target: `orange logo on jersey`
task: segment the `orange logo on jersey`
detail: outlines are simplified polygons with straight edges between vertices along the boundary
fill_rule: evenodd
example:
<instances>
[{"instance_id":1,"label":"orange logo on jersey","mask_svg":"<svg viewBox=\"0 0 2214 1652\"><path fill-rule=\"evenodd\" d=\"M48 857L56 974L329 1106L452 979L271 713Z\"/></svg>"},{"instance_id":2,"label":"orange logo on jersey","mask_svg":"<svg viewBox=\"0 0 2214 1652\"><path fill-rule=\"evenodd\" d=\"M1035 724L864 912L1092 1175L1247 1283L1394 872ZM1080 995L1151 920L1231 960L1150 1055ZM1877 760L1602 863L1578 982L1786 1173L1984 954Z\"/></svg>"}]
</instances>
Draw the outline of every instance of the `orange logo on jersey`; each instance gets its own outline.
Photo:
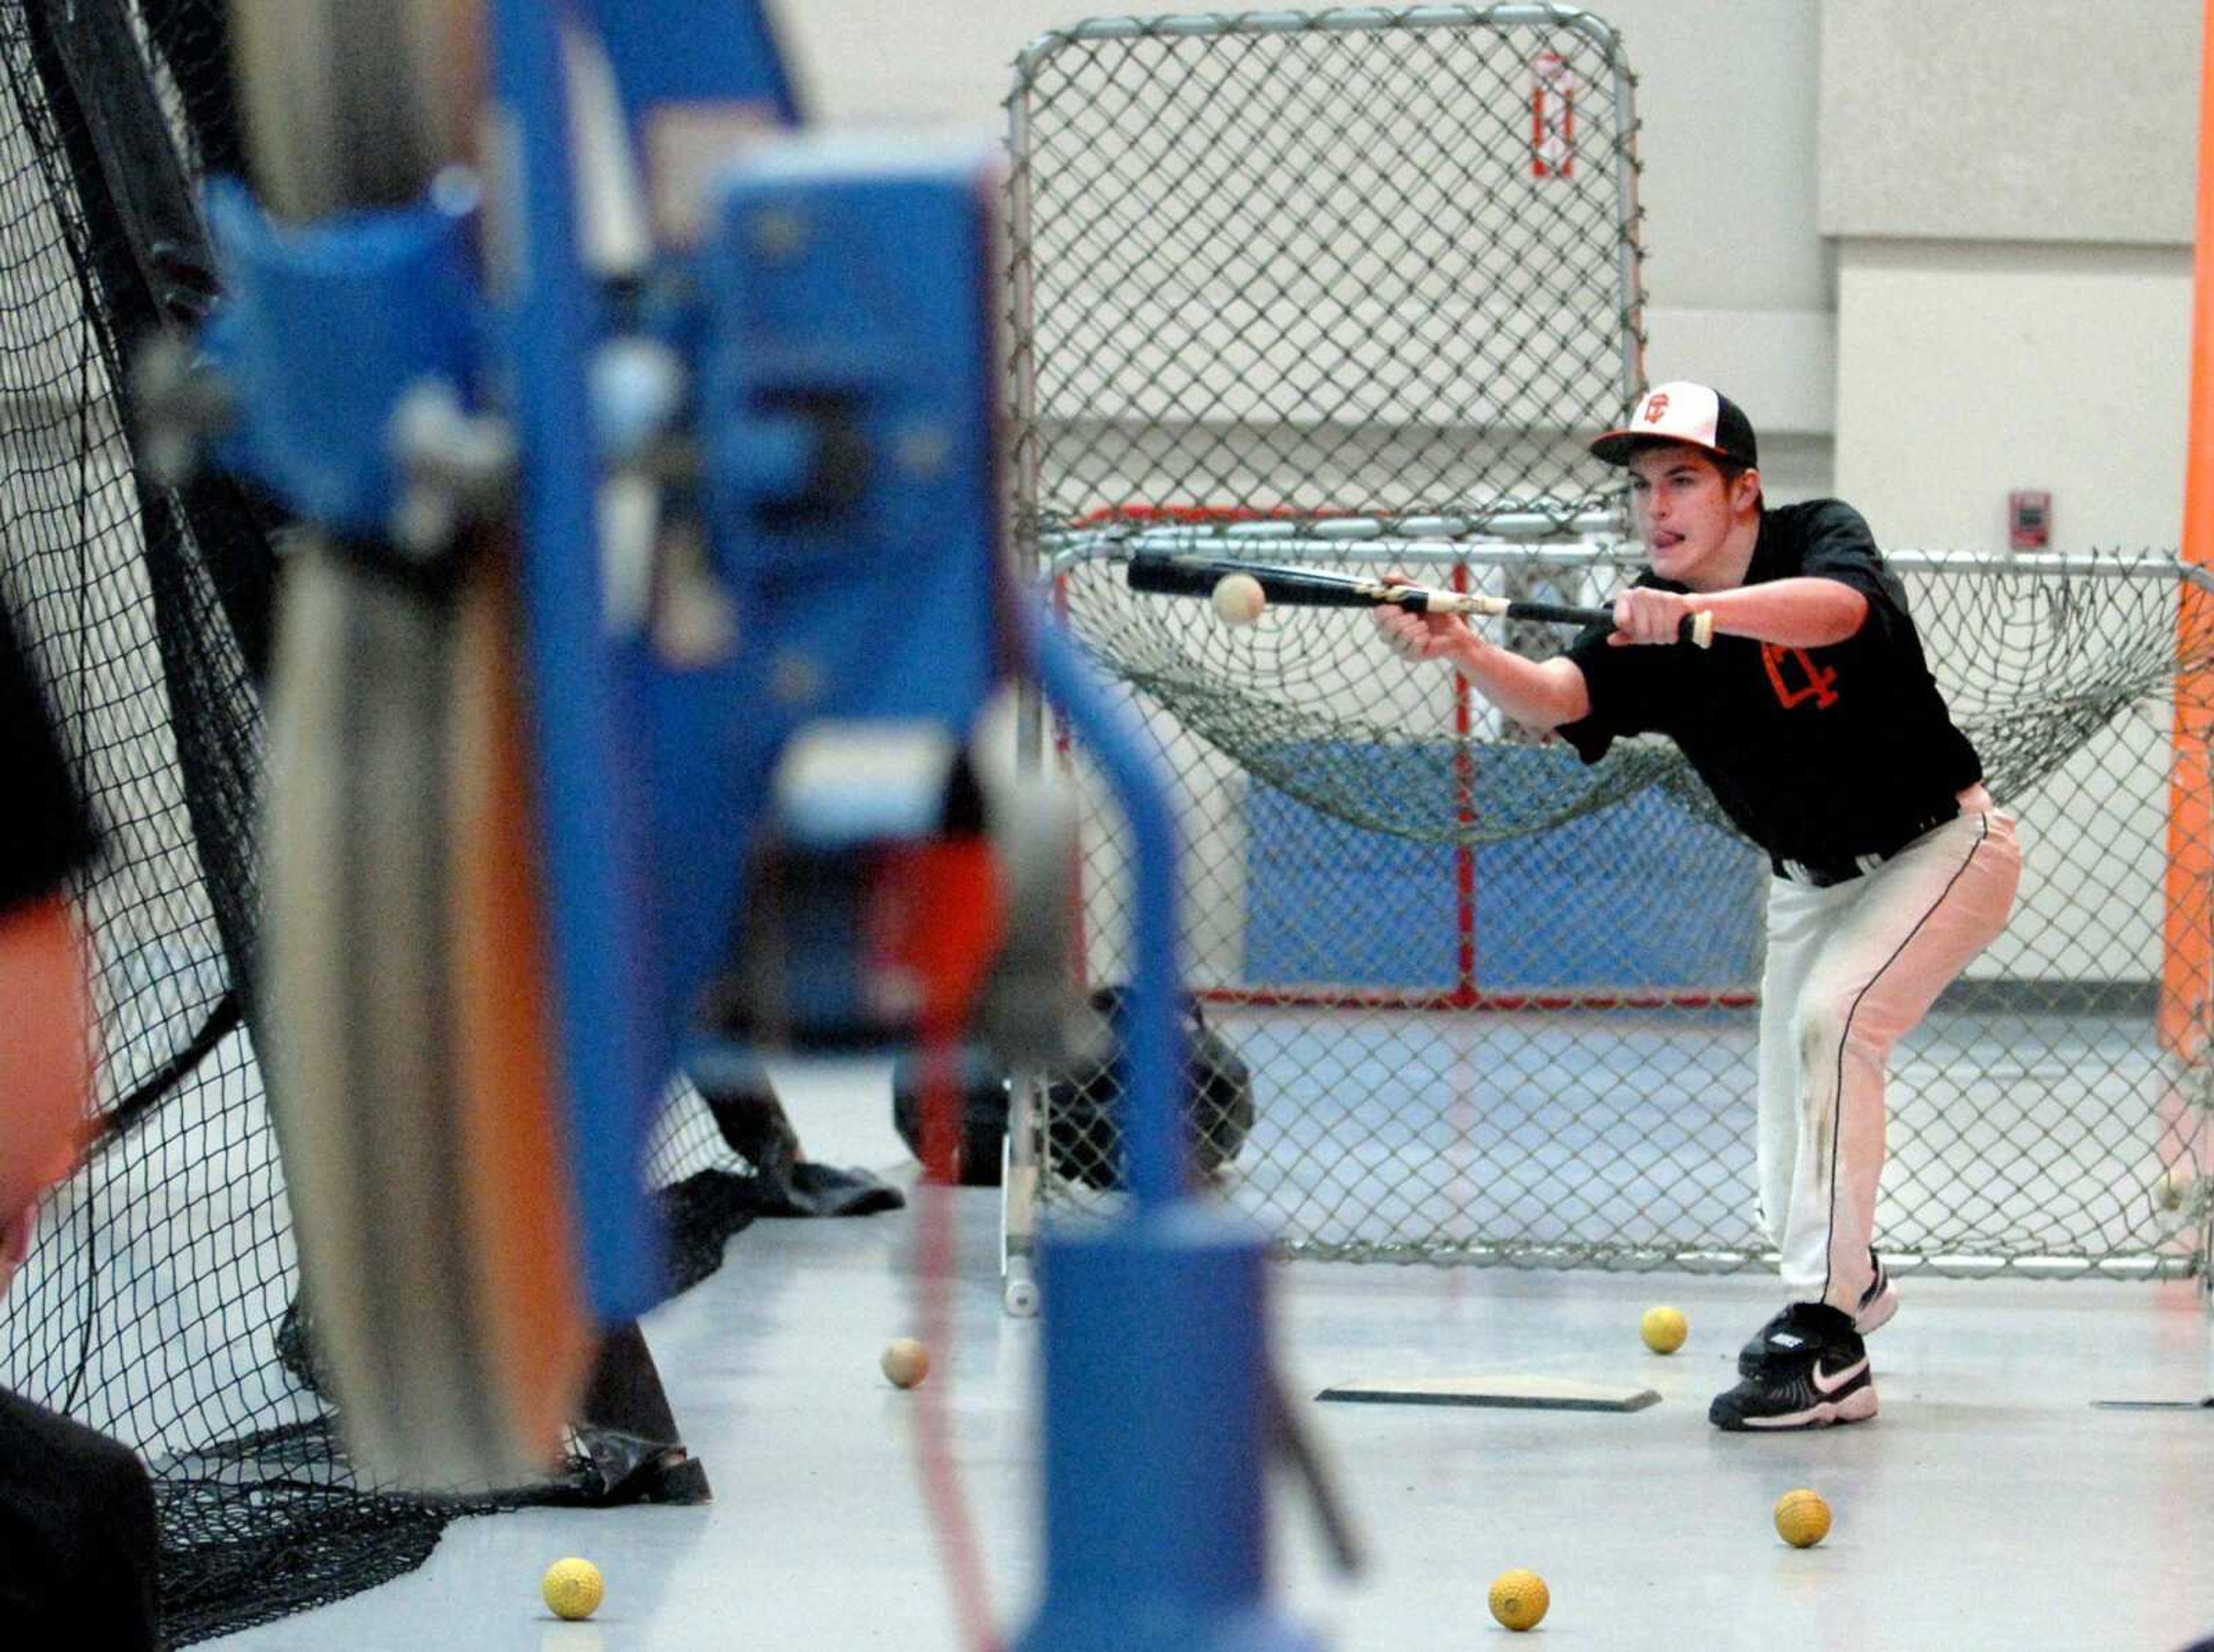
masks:
<instances>
[{"instance_id":1,"label":"orange logo on jersey","mask_svg":"<svg viewBox=\"0 0 2214 1652\"><path fill-rule=\"evenodd\" d=\"M1648 397L1645 405L1644 417L1646 422L1659 424L1664 417L1669 399L1666 393L1656 393Z\"/></svg>"},{"instance_id":2,"label":"orange logo on jersey","mask_svg":"<svg viewBox=\"0 0 2214 1652\"><path fill-rule=\"evenodd\" d=\"M1838 675L1835 668L1819 666L1802 648L1789 648L1772 643L1761 643L1762 661L1780 704L1788 710L1810 698L1815 701L1817 709L1826 709L1840 698L1834 687ZM1803 686L1794 688L1788 684L1784 669L1785 662L1795 659L1804 680Z\"/></svg>"}]
</instances>

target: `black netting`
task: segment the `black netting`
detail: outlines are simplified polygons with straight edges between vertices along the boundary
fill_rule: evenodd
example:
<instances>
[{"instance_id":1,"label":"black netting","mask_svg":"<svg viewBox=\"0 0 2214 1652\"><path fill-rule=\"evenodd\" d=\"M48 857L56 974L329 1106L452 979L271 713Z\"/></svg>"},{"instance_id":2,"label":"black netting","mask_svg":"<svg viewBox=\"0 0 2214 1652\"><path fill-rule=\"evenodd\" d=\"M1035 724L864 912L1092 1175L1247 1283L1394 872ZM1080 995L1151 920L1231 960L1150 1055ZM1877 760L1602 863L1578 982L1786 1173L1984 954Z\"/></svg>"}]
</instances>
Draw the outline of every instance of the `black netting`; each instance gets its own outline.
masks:
<instances>
[{"instance_id":1,"label":"black netting","mask_svg":"<svg viewBox=\"0 0 2214 1652\"><path fill-rule=\"evenodd\" d=\"M255 823L262 728L259 687L278 566L274 516L220 478L166 490L137 470L121 394L130 349L158 326L196 323L214 295L193 189L205 168L235 166L239 143L226 63L223 0L0 0L0 586L61 716L67 753L107 833L106 856L78 890L95 957L103 1134L88 1165L51 1200L31 1258L0 1308L0 1381L132 1445L153 1471L161 1514L164 1635L179 1646L354 1593L418 1565L455 1515L544 1498L576 1501L591 1468L507 1499L442 1503L362 1485L346 1460L297 1334L290 1222L249 1023L257 898ZM722 1240L749 1219L745 1171L688 1092L670 1118L655 1155L688 1279L712 1268Z\"/></svg>"}]
</instances>

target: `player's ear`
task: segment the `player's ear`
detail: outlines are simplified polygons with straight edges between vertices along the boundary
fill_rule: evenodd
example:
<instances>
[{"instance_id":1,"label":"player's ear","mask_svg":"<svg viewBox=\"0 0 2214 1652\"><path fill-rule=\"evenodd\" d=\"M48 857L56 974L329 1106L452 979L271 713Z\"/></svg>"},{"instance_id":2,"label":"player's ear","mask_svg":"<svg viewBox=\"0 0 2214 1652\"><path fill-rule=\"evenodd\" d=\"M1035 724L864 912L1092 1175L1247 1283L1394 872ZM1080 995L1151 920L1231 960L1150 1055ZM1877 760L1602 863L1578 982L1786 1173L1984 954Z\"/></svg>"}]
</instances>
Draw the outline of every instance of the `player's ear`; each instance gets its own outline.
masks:
<instances>
[{"instance_id":1,"label":"player's ear","mask_svg":"<svg viewBox=\"0 0 2214 1652\"><path fill-rule=\"evenodd\" d=\"M1731 486L1730 503L1733 510L1745 510L1758 505L1762 494L1762 481L1758 469L1750 467L1738 473Z\"/></svg>"}]
</instances>

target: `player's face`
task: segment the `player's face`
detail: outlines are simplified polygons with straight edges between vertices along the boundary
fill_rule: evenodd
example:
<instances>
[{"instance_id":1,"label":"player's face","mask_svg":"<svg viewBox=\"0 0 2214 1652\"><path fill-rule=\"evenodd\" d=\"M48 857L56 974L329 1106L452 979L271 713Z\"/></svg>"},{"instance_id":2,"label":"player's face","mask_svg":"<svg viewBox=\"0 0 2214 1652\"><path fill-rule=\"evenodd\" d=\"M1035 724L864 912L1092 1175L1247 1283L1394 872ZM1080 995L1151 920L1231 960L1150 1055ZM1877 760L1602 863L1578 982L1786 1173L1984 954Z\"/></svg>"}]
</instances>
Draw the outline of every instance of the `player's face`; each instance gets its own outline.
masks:
<instances>
[{"instance_id":1,"label":"player's face","mask_svg":"<svg viewBox=\"0 0 2214 1652\"><path fill-rule=\"evenodd\" d=\"M1749 496L1757 485L1747 472L1731 483L1712 460L1695 448L1662 446L1634 454L1630 460L1631 498L1651 567L1660 577L1697 587L1700 574L1721 559L1737 514L1741 493Z\"/></svg>"}]
</instances>

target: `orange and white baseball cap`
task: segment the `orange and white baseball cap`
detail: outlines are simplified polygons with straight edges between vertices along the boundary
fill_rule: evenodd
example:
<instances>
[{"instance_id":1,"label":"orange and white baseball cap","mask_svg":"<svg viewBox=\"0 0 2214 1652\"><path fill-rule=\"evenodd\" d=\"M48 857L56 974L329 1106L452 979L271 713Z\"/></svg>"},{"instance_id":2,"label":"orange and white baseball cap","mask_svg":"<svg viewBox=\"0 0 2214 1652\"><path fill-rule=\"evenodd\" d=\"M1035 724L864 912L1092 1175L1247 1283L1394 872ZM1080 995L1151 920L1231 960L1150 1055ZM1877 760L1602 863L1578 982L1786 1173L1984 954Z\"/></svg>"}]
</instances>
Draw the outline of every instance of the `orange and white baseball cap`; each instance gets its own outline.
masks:
<instances>
[{"instance_id":1,"label":"orange and white baseball cap","mask_svg":"<svg viewBox=\"0 0 2214 1652\"><path fill-rule=\"evenodd\" d=\"M1682 443L1703 448L1740 466L1758 466L1758 445L1753 429L1741 409L1716 389L1688 381L1673 381L1652 387L1640 398L1624 426L1606 431L1591 442L1588 449L1602 461L1624 465L1644 445L1660 442Z\"/></svg>"}]
</instances>

